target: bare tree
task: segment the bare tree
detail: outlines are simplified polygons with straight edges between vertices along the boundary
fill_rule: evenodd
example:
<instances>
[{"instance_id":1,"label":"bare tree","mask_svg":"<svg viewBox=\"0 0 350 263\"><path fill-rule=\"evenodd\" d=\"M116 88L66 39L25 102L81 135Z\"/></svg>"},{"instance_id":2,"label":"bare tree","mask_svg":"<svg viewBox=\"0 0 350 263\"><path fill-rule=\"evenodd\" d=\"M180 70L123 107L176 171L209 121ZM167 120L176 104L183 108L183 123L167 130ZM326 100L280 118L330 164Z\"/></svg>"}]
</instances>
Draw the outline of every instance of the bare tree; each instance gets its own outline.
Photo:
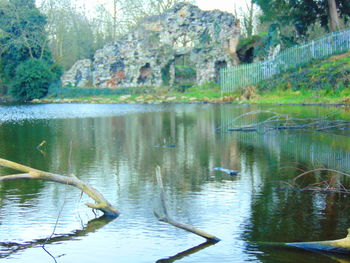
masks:
<instances>
[{"instance_id":1,"label":"bare tree","mask_svg":"<svg viewBox=\"0 0 350 263\"><path fill-rule=\"evenodd\" d=\"M255 12L255 8L253 0L250 0L250 3L246 2L247 13L243 18L243 24L246 31L247 37L251 37L253 34L254 25L253 22Z\"/></svg>"},{"instance_id":2,"label":"bare tree","mask_svg":"<svg viewBox=\"0 0 350 263\"><path fill-rule=\"evenodd\" d=\"M254 3L254 0L246 0L245 2L245 6L244 8L240 7L240 8L235 7L234 15L241 21L242 33L243 33L245 37L250 37L254 34L256 33L258 27L260 22L259 19L259 10L258 6Z\"/></svg>"},{"instance_id":3,"label":"bare tree","mask_svg":"<svg viewBox=\"0 0 350 263\"><path fill-rule=\"evenodd\" d=\"M113 0L113 12L112 16L113 22L113 29L112 33L113 31L112 37L114 41L116 38L117 21L117 5L118 1L117 0Z\"/></svg>"}]
</instances>

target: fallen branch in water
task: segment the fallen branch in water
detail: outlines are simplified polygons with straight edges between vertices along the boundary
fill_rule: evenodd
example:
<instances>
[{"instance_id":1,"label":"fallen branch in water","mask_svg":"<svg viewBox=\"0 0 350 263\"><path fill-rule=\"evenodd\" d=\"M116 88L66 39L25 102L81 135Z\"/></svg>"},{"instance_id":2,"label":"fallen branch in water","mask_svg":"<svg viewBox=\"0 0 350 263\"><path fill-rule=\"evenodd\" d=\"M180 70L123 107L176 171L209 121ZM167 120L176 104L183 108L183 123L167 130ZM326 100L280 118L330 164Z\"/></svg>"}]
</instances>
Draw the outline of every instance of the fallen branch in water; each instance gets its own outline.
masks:
<instances>
[{"instance_id":1,"label":"fallen branch in water","mask_svg":"<svg viewBox=\"0 0 350 263\"><path fill-rule=\"evenodd\" d=\"M161 171L159 166L156 167L156 172L157 182L160 189L160 198L162 209L164 214L163 218L155 212L154 213L156 217L157 217L159 221L164 222L187 231L195 234L204 238L208 241L213 242L215 243L220 241L220 239L213 235L206 233L206 232L196 228L191 225L178 222L170 218L167 207L165 199L165 195L164 190L161 174Z\"/></svg>"},{"instance_id":2,"label":"fallen branch in water","mask_svg":"<svg viewBox=\"0 0 350 263\"><path fill-rule=\"evenodd\" d=\"M350 254L350 227L348 230L348 234L345 238L336 240L324 241L305 242L291 243L286 243L287 246L290 246L299 248L307 250L312 250L328 252L346 254Z\"/></svg>"},{"instance_id":3,"label":"fallen branch in water","mask_svg":"<svg viewBox=\"0 0 350 263\"><path fill-rule=\"evenodd\" d=\"M350 121L340 120L333 120L327 119L329 116L322 118L296 118L291 116L287 114L281 114L276 112L265 110L260 110L256 111L247 112L236 117L228 124L224 126L219 127L218 129L226 129L231 132L238 131L245 132L260 131L267 132L273 130L314 130L318 131L337 130L350 130ZM254 115L259 116L259 119L254 117L254 120L248 123L247 118ZM263 120L262 114L269 115ZM247 124L241 125L237 125L242 122Z\"/></svg>"},{"instance_id":4,"label":"fallen branch in water","mask_svg":"<svg viewBox=\"0 0 350 263\"><path fill-rule=\"evenodd\" d=\"M116 217L120 214L118 210L111 205L103 196L102 194L95 189L79 179L73 175L68 177L39 170L0 158L0 166L10 168L18 171L25 172L22 174L17 174L2 176L0 176L0 182L4 181L8 181L22 179L28 179L43 180L50 181L72 186L77 188L86 194L96 202L95 204L89 203L84 204L93 209L99 210L103 212L105 216L112 217Z\"/></svg>"}]
</instances>

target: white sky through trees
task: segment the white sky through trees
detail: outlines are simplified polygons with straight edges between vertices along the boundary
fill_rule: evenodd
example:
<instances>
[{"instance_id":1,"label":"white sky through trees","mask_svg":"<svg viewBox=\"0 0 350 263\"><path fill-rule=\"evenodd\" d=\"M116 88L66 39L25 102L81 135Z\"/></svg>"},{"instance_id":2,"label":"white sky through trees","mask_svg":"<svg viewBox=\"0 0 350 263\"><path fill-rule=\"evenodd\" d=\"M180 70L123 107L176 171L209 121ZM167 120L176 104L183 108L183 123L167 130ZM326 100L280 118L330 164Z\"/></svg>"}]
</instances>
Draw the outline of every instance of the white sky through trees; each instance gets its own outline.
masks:
<instances>
[{"instance_id":1,"label":"white sky through trees","mask_svg":"<svg viewBox=\"0 0 350 263\"><path fill-rule=\"evenodd\" d=\"M209 10L218 9L222 11L231 12L229 13L234 13L235 7L237 9L241 8L245 9L247 0L195 0L195 5L199 6L200 9L205 10ZM87 0L80 0L76 1L78 2L83 6L90 10L93 10L95 6L102 3L108 5L109 2L112 3L112 0L93 0L95 1ZM37 0L38 5L45 0Z\"/></svg>"},{"instance_id":2,"label":"white sky through trees","mask_svg":"<svg viewBox=\"0 0 350 263\"><path fill-rule=\"evenodd\" d=\"M222 11L231 12L229 13L234 13L235 7L238 9L239 8L245 8L246 4L246 1L244 0L197 0L196 3L201 9L205 10L209 10L218 9Z\"/></svg>"}]
</instances>

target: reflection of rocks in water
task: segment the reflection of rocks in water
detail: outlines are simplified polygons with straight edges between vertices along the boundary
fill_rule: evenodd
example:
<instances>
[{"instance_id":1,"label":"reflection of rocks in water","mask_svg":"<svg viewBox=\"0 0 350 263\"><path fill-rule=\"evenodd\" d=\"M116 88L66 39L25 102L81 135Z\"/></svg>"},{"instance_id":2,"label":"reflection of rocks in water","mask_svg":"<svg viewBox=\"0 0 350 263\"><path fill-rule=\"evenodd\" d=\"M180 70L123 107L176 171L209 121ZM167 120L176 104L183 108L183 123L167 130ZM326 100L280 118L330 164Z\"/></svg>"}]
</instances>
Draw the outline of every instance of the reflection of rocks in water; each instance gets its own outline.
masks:
<instances>
[{"instance_id":1,"label":"reflection of rocks in water","mask_svg":"<svg viewBox=\"0 0 350 263\"><path fill-rule=\"evenodd\" d=\"M93 60L86 59L77 61L64 75L62 79L63 85L70 85L76 87L85 87L89 84L96 87L107 88L145 86L151 86L172 85L176 83L196 82L200 84L209 81L219 81L219 70L225 67L235 65L239 62L236 53L240 30L237 19L231 14L217 10L211 11L202 11L195 5L181 3L161 15L144 18L137 27L119 39L106 45L95 53ZM182 68L187 71L183 74L175 74L175 71L181 72Z\"/></svg>"}]
</instances>

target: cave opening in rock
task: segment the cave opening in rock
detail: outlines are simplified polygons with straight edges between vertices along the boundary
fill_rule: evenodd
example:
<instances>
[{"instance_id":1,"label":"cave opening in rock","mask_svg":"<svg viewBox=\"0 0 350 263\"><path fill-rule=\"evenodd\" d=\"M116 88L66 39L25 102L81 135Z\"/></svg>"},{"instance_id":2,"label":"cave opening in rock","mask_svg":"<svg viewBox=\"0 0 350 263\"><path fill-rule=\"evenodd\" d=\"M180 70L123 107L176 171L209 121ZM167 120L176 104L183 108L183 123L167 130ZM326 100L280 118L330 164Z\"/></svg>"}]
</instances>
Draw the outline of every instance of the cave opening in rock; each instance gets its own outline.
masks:
<instances>
[{"instance_id":1,"label":"cave opening in rock","mask_svg":"<svg viewBox=\"0 0 350 263\"><path fill-rule=\"evenodd\" d=\"M142 84L146 82L150 77L152 73L152 69L150 65L150 63L146 63L145 65L140 68L140 74L137 80L138 85L139 84Z\"/></svg>"},{"instance_id":2,"label":"cave opening in rock","mask_svg":"<svg viewBox=\"0 0 350 263\"><path fill-rule=\"evenodd\" d=\"M161 68L161 72L162 82L163 85L168 86L169 84L173 84L171 82L171 80L172 79L170 71L173 61L169 61L165 66Z\"/></svg>"},{"instance_id":3,"label":"cave opening in rock","mask_svg":"<svg viewBox=\"0 0 350 263\"><path fill-rule=\"evenodd\" d=\"M227 67L227 62L224 60L220 61L216 61L215 64L215 82L218 84L220 84L220 73L221 69L223 69Z\"/></svg>"}]
</instances>

